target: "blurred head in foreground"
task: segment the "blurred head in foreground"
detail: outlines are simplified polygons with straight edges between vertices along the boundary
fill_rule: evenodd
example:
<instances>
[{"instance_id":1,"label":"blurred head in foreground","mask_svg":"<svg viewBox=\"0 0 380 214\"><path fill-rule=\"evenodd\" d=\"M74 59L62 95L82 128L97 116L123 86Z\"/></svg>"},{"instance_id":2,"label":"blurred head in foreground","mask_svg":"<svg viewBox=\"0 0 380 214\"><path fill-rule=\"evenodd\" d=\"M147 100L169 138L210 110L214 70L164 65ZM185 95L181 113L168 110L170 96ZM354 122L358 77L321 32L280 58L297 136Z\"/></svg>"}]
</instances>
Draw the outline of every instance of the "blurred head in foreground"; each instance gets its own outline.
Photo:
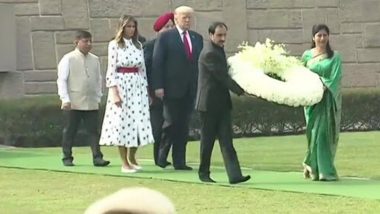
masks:
<instances>
[{"instance_id":1,"label":"blurred head in foreground","mask_svg":"<svg viewBox=\"0 0 380 214\"><path fill-rule=\"evenodd\" d=\"M93 203L86 209L85 214L176 214L175 208L172 202L164 195L158 191L142 187L133 187L129 188L124 188Z\"/></svg>"}]
</instances>

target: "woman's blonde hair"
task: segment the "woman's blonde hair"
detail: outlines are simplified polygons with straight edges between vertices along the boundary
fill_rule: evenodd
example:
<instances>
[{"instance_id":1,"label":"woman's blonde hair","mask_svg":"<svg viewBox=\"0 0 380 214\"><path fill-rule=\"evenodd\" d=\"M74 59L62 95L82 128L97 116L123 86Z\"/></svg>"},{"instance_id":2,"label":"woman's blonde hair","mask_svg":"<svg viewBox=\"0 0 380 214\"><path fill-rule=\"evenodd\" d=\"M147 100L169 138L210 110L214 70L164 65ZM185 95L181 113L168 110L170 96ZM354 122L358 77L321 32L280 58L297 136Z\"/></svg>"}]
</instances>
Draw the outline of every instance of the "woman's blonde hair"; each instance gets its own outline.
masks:
<instances>
[{"instance_id":1,"label":"woman's blonde hair","mask_svg":"<svg viewBox=\"0 0 380 214\"><path fill-rule=\"evenodd\" d=\"M121 47L125 47L125 43L123 39L124 35L124 31L125 27L128 23L133 22L135 25L135 31L131 39L132 39L132 42L137 49L141 49L142 47L141 43L138 40L138 34L139 36L138 29L138 24L136 19L132 16L126 15L122 15L119 20L118 25L117 32L116 30L115 40L118 44Z\"/></svg>"}]
</instances>

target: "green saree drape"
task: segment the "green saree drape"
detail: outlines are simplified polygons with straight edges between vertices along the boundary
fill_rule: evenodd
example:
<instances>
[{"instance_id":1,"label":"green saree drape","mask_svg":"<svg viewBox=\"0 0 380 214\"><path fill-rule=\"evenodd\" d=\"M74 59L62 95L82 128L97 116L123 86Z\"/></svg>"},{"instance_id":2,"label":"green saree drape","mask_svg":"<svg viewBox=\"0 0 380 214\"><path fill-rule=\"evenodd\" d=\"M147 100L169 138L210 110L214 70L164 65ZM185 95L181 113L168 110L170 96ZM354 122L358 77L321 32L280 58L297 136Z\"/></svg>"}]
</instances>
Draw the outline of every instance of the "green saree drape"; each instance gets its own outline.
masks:
<instances>
[{"instance_id":1,"label":"green saree drape","mask_svg":"<svg viewBox=\"0 0 380 214\"><path fill-rule=\"evenodd\" d=\"M308 69L319 75L321 80L326 88L324 92L322 100L318 103L312 106L305 107L306 131L308 146L305 159L303 164L308 173L310 173L313 180L337 180L338 177L334 162L339 137L341 112L341 81L342 77L341 62L341 56L335 51L333 58L327 58L326 54L315 57L314 58L311 50L306 50L302 58L302 59Z\"/></svg>"}]
</instances>

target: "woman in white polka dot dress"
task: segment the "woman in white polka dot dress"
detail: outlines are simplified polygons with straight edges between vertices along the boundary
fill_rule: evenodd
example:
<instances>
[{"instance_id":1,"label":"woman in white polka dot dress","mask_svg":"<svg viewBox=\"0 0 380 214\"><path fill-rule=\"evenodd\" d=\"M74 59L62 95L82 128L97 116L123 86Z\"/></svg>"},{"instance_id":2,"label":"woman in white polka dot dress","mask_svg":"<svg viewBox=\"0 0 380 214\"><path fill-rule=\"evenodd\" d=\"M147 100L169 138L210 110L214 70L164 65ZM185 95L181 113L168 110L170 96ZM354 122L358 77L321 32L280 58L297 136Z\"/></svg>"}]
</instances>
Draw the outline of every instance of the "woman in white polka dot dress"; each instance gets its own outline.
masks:
<instances>
[{"instance_id":1,"label":"woman in white polka dot dress","mask_svg":"<svg viewBox=\"0 0 380 214\"><path fill-rule=\"evenodd\" d=\"M100 140L100 145L114 146L118 146L119 151L122 162L121 172L132 173L141 168L138 164L135 156L137 148L154 142L152 132L149 114L149 103L146 74L143 53L142 45L137 39L138 35L137 22L133 17L124 15L119 19L119 26L114 40L109 43L108 52L108 67L106 77L106 85L109 89L107 102Z\"/></svg>"}]
</instances>

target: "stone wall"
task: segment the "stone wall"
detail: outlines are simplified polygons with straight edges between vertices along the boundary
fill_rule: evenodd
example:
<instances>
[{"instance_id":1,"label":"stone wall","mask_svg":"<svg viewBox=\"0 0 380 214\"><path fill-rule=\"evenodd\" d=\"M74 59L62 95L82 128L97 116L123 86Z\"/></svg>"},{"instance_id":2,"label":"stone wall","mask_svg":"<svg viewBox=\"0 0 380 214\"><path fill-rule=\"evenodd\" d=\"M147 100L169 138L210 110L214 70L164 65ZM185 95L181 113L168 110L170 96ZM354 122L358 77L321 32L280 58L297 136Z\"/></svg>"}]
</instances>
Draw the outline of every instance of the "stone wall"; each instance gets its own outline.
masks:
<instances>
[{"instance_id":1,"label":"stone wall","mask_svg":"<svg viewBox=\"0 0 380 214\"><path fill-rule=\"evenodd\" d=\"M73 49L73 36L76 29L88 29L93 35L94 45L93 52L101 58L103 72L105 72L107 56L107 43L113 35L118 18L122 13L133 15L138 19L140 32L149 39L155 36L151 26L157 16L180 5L187 5L192 7L196 10L193 28L207 38L207 29L210 22L216 20L224 20L230 28L226 48L230 54L237 50L237 46L243 41L254 43L258 41L263 41L268 37L278 42L285 43L293 55L299 55L310 46L311 36L311 26L316 23L327 23L331 29L331 43L334 48L342 53L344 61L344 70L343 87L380 87L380 12L380 0L121 0L0 0L0 7L9 7L14 11L16 27L16 50L12 50L16 56L16 67L14 71L0 72L0 98L56 93L56 65L64 54Z\"/></svg>"}]
</instances>

